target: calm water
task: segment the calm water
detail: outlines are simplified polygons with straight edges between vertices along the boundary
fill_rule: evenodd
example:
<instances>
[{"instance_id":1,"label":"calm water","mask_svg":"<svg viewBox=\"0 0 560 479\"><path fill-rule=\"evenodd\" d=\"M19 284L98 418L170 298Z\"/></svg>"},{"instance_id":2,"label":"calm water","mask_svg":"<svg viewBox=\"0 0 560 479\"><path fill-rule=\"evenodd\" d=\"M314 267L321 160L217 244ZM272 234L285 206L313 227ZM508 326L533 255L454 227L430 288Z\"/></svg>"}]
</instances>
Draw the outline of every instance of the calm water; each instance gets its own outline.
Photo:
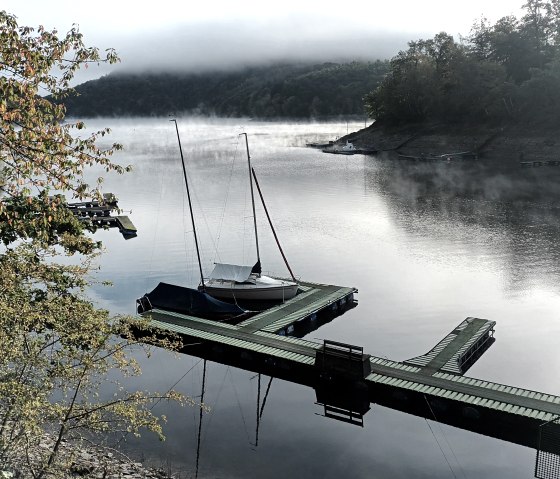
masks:
<instances>
[{"instance_id":1,"label":"calm water","mask_svg":"<svg viewBox=\"0 0 560 479\"><path fill-rule=\"evenodd\" d=\"M417 165L376 157L327 155L304 147L306 141L328 140L346 134L347 124L306 124L260 123L247 120L183 120L179 122L195 203L204 267L208 274L214 261L255 261L244 146L235 135L247 131L254 165L285 252L296 275L305 280L358 287L359 306L308 336L360 344L369 353L401 361L425 352L468 315L496 320L496 342L469 372L469 376L560 395L558 378L560 325L559 169L507 170L504 159L483 159L477 164L443 164ZM312 389L275 379L271 385L255 446L257 379L253 373L208 362L204 400L212 409L203 417L199 463L199 478L286 477L363 478L408 477L525 478L533 476L535 451L373 405L362 428L323 418ZM115 192L140 232L137 238L125 242L115 230L97 233L108 249L100 261L99 278L114 281L114 287L93 290L99 304L115 312L134 313L134 300L163 281L196 287L198 275L175 133L167 119L124 121L108 119L88 122L90 127L112 126L112 139L126 146L116 159L135 168L131 175L107 178L105 190ZM161 405L157 409L169 417L164 444L148 436L141 439L127 438L127 446L159 465L163 463L194 477L198 426L198 409ZM159 351L143 362L144 376L135 384L151 390L174 388L195 397L200 395L203 363L197 358ZM264 270L287 275L262 211L258 212ZM364 124L349 124L350 132ZM263 377L263 391L269 380Z\"/></svg>"}]
</instances>

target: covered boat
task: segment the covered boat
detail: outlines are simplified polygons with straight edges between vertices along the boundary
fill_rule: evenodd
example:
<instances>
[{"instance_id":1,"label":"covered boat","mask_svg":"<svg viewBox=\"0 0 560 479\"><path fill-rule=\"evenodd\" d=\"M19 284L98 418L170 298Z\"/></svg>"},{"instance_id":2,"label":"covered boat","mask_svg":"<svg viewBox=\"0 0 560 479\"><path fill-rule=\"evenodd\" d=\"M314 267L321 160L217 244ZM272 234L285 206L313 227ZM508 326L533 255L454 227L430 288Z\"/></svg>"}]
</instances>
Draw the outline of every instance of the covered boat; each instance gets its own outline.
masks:
<instances>
[{"instance_id":1,"label":"covered boat","mask_svg":"<svg viewBox=\"0 0 560 479\"><path fill-rule=\"evenodd\" d=\"M137 308L139 315L155 309L160 309L205 319L225 321L225 320L238 319L250 316L253 313L242 308L237 305L221 301L211 296L205 292L181 286L160 282L154 290L137 299Z\"/></svg>"}]
</instances>

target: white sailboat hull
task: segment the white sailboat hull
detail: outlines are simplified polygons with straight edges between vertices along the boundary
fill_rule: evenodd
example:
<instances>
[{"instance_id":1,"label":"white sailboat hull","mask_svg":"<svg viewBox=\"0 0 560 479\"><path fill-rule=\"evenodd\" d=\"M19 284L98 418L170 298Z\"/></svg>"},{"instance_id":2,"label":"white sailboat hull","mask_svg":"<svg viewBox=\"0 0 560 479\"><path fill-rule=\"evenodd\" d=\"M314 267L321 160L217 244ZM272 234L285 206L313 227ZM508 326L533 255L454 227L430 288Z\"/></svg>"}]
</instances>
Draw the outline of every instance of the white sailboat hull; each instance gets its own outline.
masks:
<instances>
[{"instance_id":1,"label":"white sailboat hull","mask_svg":"<svg viewBox=\"0 0 560 479\"><path fill-rule=\"evenodd\" d=\"M263 276L251 277L252 281L240 283L231 280L211 279L205 281L205 291L212 296L219 299L231 299L253 301L282 301L290 299L296 295L298 288L298 284L294 282Z\"/></svg>"}]
</instances>

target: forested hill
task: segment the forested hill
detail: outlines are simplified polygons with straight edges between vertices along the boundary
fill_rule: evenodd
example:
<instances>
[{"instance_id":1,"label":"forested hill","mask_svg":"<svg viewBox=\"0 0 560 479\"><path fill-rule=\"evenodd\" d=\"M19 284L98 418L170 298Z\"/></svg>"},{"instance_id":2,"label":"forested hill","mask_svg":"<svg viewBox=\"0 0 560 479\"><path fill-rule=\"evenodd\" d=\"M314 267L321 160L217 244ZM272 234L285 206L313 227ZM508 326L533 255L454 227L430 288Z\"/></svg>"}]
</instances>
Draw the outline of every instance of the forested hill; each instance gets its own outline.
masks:
<instances>
[{"instance_id":1,"label":"forested hill","mask_svg":"<svg viewBox=\"0 0 560 479\"><path fill-rule=\"evenodd\" d=\"M176 73L113 74L76 86L77 94L65 99L68 115L85 117L104 116L158 116L185 112L190 113L231 117L246 116L261 118L288 117L295 118L324 117L346 115L364 115L363 97L378 86L388 70L388 62L377 61L368 63L356 62L342 64L328 63L317 65L281 65L248 68L238 71L191 74Z\"/></svg>"},{"instance_id":2,"label":"forested hill","mask_svg":"<svg viewBox=\"0 0 560 479\"><path fill-rule=\"evenodd\" d=\"M370 116L386 125L427 123L440 124L460 123L473 125L482 124L507 125L513 123L523 123L534 128L560 126L560 0L525 0L523 16L519 19L514 16L503 17L493 24L484 19L474 25L469 36L458 42L449 34L442 32L429 39L409 42L409 48L391 59L390 71L376 90L366 96L366 109Z\"/></svg>"}]
</instances>

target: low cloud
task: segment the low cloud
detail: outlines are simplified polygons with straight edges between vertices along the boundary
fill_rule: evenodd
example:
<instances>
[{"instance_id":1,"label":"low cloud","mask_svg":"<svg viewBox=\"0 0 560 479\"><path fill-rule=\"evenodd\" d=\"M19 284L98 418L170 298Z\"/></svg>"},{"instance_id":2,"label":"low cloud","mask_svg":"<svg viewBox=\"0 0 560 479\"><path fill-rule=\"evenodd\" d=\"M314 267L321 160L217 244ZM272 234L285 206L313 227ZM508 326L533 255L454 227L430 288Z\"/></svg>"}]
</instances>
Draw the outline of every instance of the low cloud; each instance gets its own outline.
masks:
<instances>
[{"instance_id":1,"label":"low cloud","mask_svg":"<svg viewBox=\"0 0 560 479\"><path fill-rule=\"evenodd\" d=\"M221 23L190 25L123 37L104 38L104 43L116 49L122 62L112 67L105 66L80 73L79 78L83 81L113 71L127 72L154 71L175 71L194 72L218 70L229 70L241 67L286 61L291 62L315 62L389 59L402 49L407 49L407 42L417 37L408 33L390 33L370 31L364 27L354 28L342 19L338 22L332 21L319 25L292 18L279 22L265 22L255 23L238 21L234 23Z\"/></svg>"}]
</instances>

